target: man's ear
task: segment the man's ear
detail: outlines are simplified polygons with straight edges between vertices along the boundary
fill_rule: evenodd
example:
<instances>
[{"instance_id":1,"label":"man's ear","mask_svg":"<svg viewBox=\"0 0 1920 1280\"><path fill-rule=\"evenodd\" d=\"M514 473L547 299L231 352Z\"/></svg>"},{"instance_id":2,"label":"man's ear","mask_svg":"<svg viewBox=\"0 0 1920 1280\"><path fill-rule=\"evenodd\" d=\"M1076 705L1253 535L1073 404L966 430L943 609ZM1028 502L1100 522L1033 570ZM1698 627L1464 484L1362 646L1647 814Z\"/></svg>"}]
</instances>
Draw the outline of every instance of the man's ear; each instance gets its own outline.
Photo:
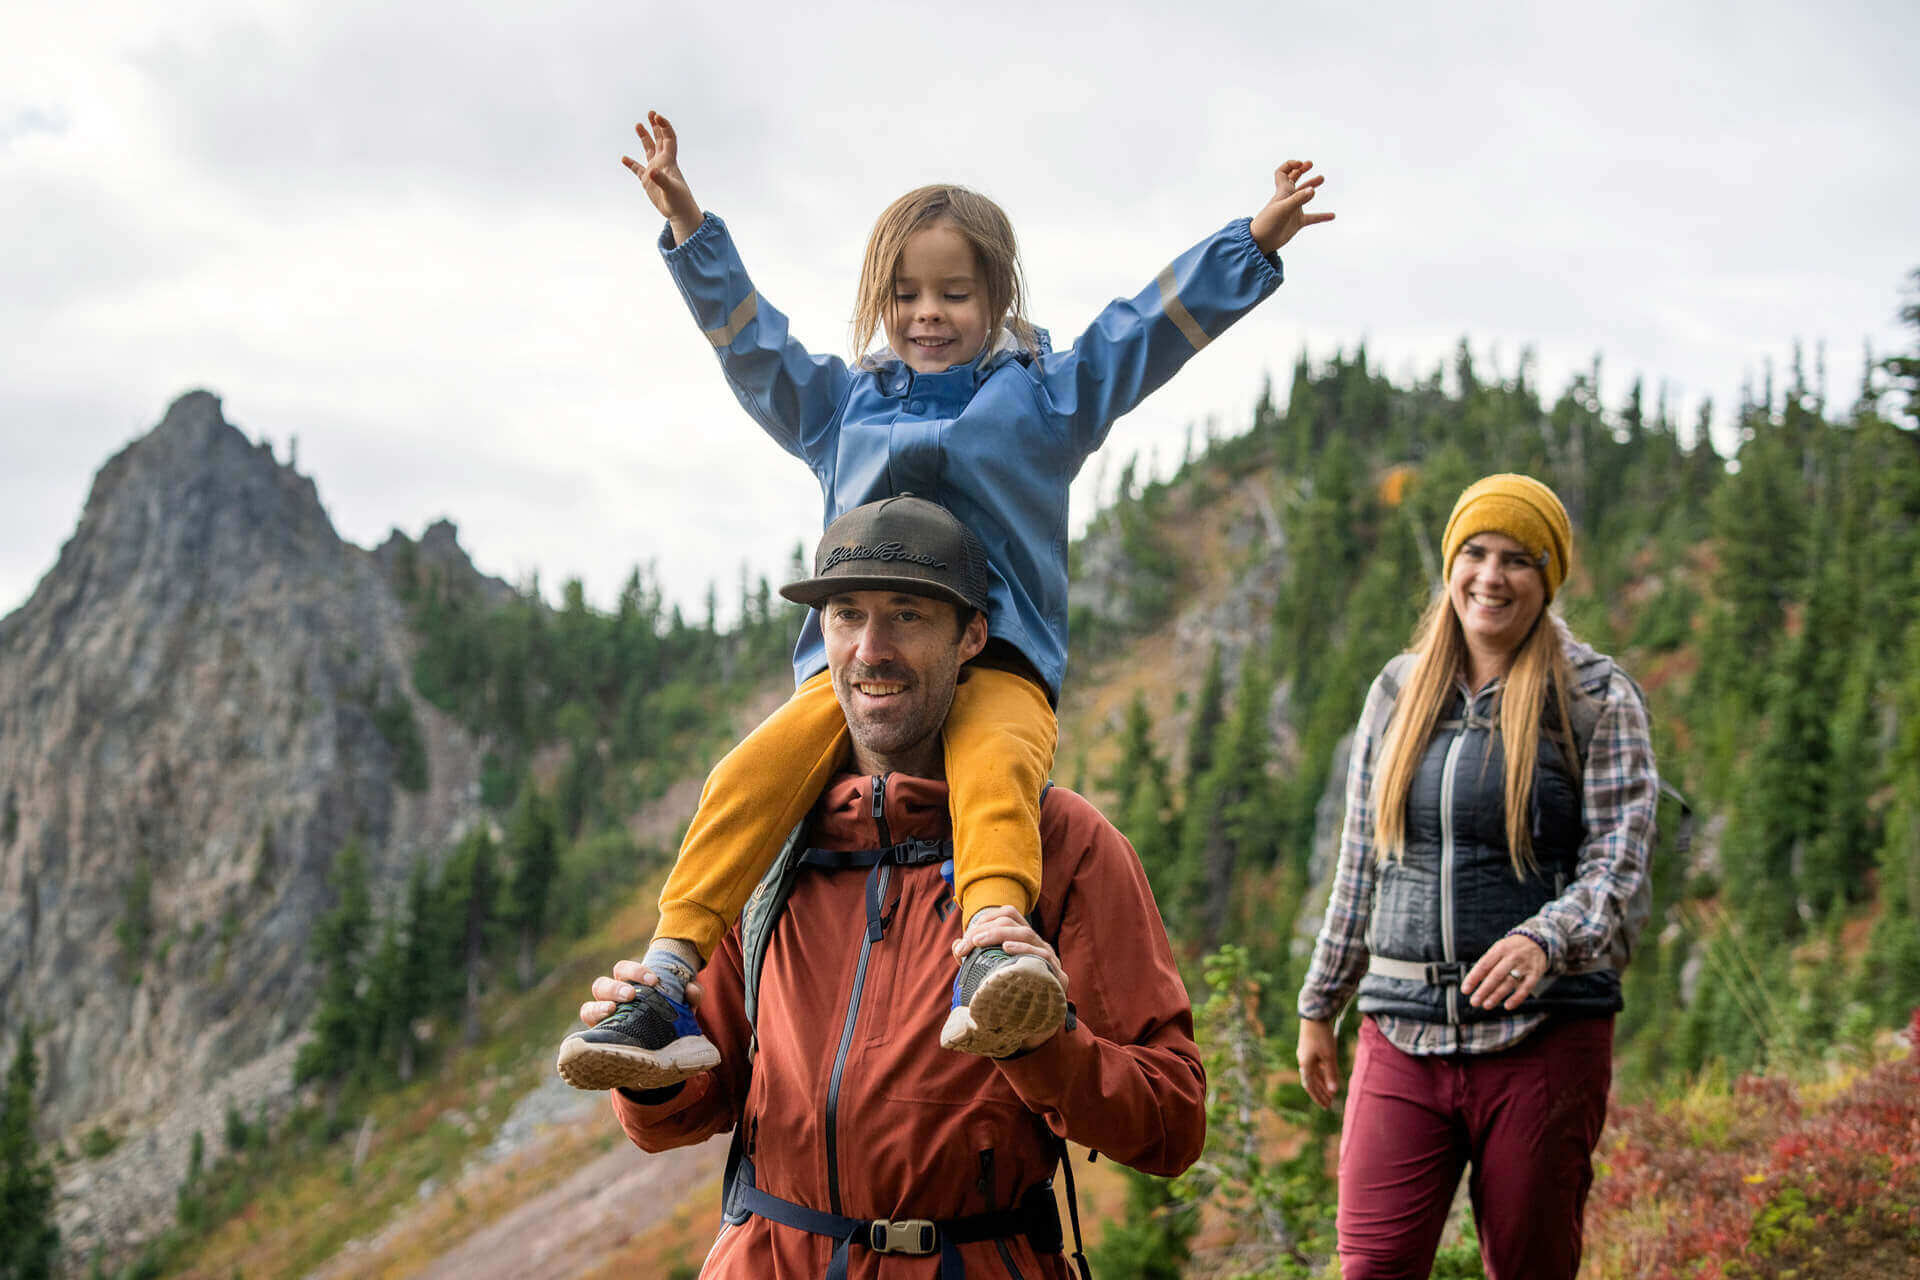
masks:
<instances>
[{"instance_id":1,"label":"man's ear","mask_svg":"<svg viewBox=\"0 0 1920 1280\"><path fill-rule=\"evenodd\" d=\"M975 611L961 634L959 645L960 660L963 664L976 656L984 649L988 636L987 620L983 613Z\"/></svg>"}]
</instances>

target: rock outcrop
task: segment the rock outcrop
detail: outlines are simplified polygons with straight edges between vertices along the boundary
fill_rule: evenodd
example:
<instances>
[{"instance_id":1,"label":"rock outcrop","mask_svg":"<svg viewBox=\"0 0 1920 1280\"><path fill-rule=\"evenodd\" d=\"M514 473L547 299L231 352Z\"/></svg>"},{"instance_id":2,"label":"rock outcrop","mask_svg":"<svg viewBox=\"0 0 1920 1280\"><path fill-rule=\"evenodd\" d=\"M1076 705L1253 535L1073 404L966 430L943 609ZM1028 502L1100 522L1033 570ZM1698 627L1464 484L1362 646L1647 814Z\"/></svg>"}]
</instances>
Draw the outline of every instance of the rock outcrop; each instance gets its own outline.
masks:
<instances>
[{"instance_id":1,"label":"rock outcrop","mask_svg":"<svg viewBox=\"0 0 1920 1280\"><path fill-rule=\"evenodd\" d=\"M158 426L101 467L77 529L27 603L0 623L0 1028L33 1021L43 1055L42 1121L73 1150L77 1134L100 1125L140 1152L155 1204L127 1204L128 1187L84 1168L70 1173L63 1222L87 1236L105 1213L125 1226L163 1217L184 1169L189 1133L175 1133L192 1100L221 1099L249 1115L292 1087L286 1073L248 1069L285 1053L312 1011L310 928L327 903L326 873L340 846L357 834L368 850L376 903L391 899L415 856L444 850L477 819L481 744L413 692L414 643L391 571L404 537L371 554L339 539L311 481L225 421L218 398L199 390L178 399ZM443 524L411 552L496 594L506 587L478 577ZM113 1205L89 1205L83 1186L113 1186Z\"/></svg>"}]
</instances>

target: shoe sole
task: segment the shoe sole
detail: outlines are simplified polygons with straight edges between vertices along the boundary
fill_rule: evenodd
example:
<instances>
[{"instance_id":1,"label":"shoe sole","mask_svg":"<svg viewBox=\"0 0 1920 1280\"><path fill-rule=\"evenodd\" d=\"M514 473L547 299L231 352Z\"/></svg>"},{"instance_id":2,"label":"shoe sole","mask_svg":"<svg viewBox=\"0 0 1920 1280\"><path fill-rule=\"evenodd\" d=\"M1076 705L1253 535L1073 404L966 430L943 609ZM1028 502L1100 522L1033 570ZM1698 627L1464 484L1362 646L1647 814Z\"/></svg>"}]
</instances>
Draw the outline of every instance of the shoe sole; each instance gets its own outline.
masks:
<instances>
[{"instance_id":1,"label":"shoe sole","mask_svg":"<svg viewBox=\"0 0 1920 1280\"><path fill-rule=\"evenodd\" d=\"M1065 1021L1066 993L1043 961L1034 956L1022 956L991 974L974 993L969 1004L952 1009L941 1031L940 1044L949 1050L1002 1058L1018 1050L1023 1043L1042 1031L1058 1028Z\"/></svg>"},{"instance_id":2,"label":"shoe sole","mask_svg":"<svg viewBox=\"0 0 1920 1280\"><path fill-rule=\"evenodd\" d=\"M719 1065L720 1057L716 1047L704 1036L684 1036L657 1050L588 1041L576 1036L564 1041L555 1065L559 1075L570 1085L582 1090L653 1089L675 1083Z\"/></svg>"}]
</instances>

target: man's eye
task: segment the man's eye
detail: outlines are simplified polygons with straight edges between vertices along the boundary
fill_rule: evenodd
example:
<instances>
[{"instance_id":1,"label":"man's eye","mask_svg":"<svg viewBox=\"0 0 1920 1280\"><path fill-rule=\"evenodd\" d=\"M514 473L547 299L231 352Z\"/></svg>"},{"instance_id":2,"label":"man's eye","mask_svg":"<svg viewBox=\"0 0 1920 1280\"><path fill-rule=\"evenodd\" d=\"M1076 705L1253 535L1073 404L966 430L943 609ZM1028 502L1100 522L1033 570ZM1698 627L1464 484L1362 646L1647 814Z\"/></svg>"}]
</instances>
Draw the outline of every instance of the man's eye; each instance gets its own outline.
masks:
<instances>
[{"instance_id":1,"label":"man's eye","mask_svg":"<svg viewBox=\"0 0 1920 1280\"><path fill-rule=\"evenodd\" d=\"M918 622L923 616L920 612L909 610L903 610L897 616L898 620L904 623Z\"/></svg>"}]
</instances>

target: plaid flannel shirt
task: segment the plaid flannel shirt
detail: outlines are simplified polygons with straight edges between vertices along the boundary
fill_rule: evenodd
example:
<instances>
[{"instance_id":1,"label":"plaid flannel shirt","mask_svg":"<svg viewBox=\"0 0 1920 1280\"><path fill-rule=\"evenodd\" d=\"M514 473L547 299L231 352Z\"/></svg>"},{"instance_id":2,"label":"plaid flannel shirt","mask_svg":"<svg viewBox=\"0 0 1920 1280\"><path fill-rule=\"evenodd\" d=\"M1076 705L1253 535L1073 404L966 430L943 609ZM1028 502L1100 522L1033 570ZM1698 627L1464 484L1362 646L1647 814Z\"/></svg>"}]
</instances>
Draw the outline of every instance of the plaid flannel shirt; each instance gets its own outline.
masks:
<instances>
[{"instance_id":1,"label":"plaid flannel shirt","mask_svg":"<svg viewBox=\"0 0 1920 1280\"><path fill-rule=\"evenodd\" d=\"M1576 877L1563 893L1518 926L1538 936L1548 947L1549 976L1604 959L1616 931L1625 927L1624 907L1648 873L1659 787L1646 709L1634 683L1616 667L1600 696L1603 706L1586 756L1582 786L1586 838L1579 855ZM1377 678L1369 691L1352 746L1346 786L1346 813L1330 898L1297 1006L1301 1018L1333 1021L1359 987L1369 961L1366 937L1377 876L1371 796L1375 758L1390 710L1390 698ZM1459 1026L1398 1016L1376 1015L1378 1027L1392 1045L1411 1055L1496 1052L1518 1042L1545 1022L1545 1013L1517 1013ZM1572 663L1592 653L1553 618Z\"/></svg>"}]
</instances>

